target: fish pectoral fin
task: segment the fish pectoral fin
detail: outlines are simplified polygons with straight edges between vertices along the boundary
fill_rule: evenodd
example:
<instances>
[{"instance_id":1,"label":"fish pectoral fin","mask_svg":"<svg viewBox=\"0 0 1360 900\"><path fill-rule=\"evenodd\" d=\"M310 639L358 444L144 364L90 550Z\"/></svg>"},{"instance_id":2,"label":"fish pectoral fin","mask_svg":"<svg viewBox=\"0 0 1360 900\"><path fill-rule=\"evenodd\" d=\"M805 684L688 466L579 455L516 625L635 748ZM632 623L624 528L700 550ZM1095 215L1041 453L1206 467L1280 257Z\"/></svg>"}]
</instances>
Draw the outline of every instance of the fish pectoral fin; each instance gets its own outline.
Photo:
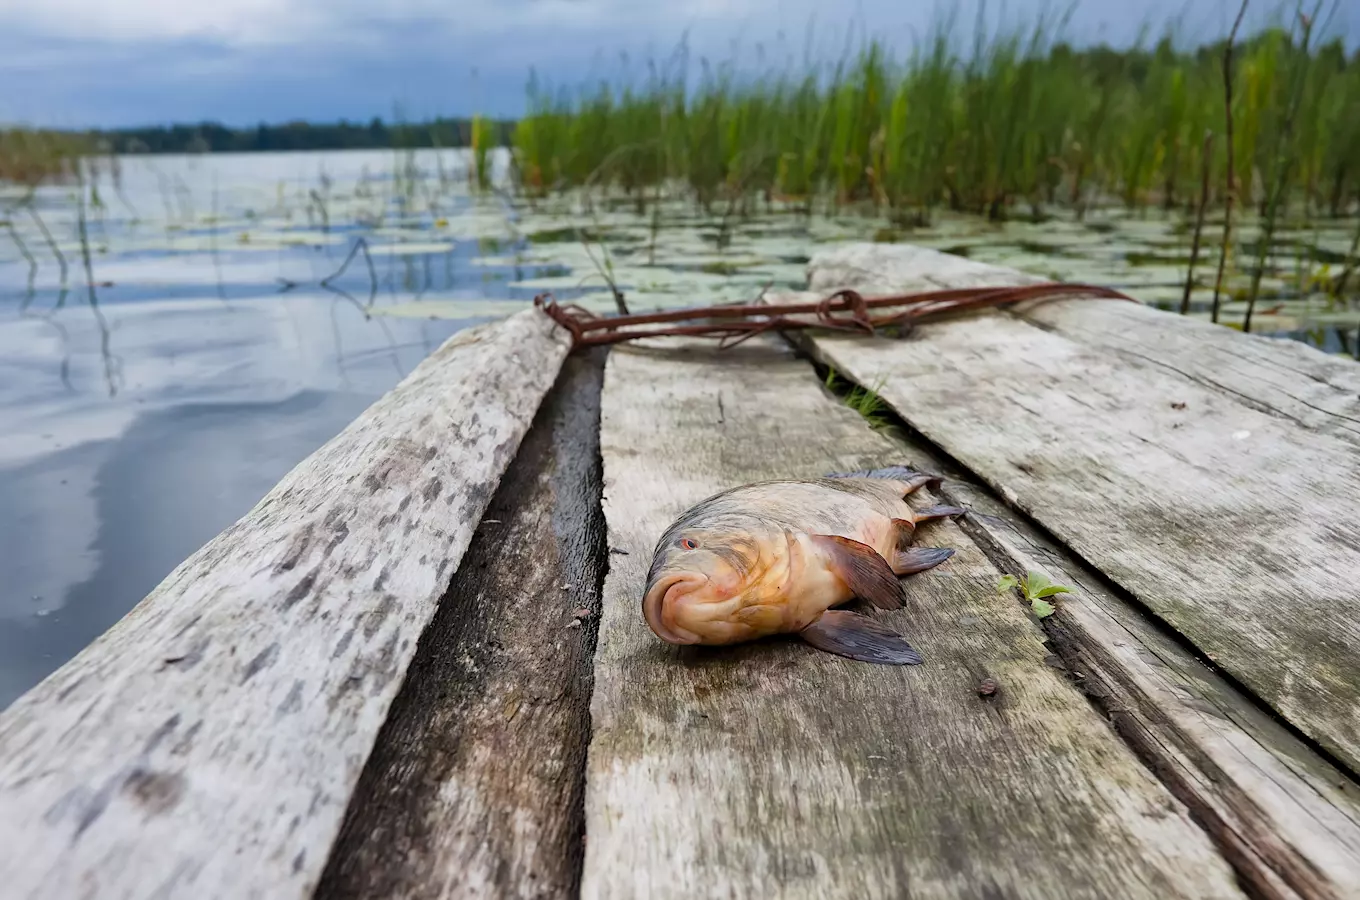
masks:
<instances>
[{"instance_id":1,"label":"fish pectoral fin","mask_svg":"<svg viewBox=\"0 0 1360 900\"><path fill-rule=\"evenodd\" d=\"M945 505L938 505L914 512L914 519L915 523L965 514L968 511L961 507Z\"/></svg>"},{"instance_id":2,"label":"fish pectoral fin","mask_svg":"<svg viewBox=\"0 0 1360 900\"><path fill-rule=\"evenodd\" d=\"M918 547L906 549L900 549L895 552L893 562L893 569L897 575L903 575L912 574L927 570L939 565L954 555L955 550L951 548L937 548Z\"/></svg>"},{"instance_id":3,"label":"fish pectoral fin","mask_svg":"<svg viewBox=\"0 0 1360 900\"><path fill-rule=\"evenodd\" d=\"M829 610L799 633L802 639L818 649L859 661L892 665L917 665L922 663L922 658L903 637L867 616L847 610Z\"/></svg>"},{"instance_id":4,"label":"fish pectoral fin","mask_svg":"<svg viewBox=\"0 0 1360 900\"><path fill-rule=\"evenodd\" d=\"M905 601L903 588L889 563L870 546L851 539L835 535L811 535L811 541L822 551L828 568L845 583L855 595L882 609L896 609L902 607Z\"/></svg>"}]
</instances>

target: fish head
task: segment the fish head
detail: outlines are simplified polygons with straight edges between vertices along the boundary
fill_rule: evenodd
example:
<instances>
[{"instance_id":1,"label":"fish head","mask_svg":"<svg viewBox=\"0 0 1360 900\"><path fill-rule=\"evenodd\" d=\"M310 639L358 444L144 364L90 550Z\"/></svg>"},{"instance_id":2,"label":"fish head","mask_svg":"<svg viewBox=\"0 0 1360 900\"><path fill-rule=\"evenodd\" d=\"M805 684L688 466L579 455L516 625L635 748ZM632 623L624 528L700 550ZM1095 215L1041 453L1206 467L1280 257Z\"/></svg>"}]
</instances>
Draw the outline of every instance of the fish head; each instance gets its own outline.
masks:
<instances>
[{"instance_id":1,"label":"fish head","mask_svg":"<svg viewBox=\"0 0 1360 900\"><path fill-rule=\"evenodd\" d=\"M735 614L753 602L756 595L767 593L764 582L787 539L782 531L755 517L726 517L716 520L680 520L660 539L654 554L643 601L643 614L651 630L664 641L675 644L721 644L750 637L748 625L734 623Z\"/></svg>"}]
</instances>

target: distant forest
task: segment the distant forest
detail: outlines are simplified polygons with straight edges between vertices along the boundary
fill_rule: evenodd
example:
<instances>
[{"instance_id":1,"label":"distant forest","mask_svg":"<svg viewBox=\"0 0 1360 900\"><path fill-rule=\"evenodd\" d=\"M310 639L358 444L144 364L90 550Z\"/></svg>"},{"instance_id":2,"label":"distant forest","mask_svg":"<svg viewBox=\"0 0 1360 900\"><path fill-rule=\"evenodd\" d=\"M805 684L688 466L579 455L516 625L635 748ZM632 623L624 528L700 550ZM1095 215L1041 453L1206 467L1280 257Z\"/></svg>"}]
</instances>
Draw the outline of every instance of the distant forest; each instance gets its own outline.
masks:
<instances>
[{"instance_id":1,"label":"distant forest","mask_svg":"<svg viewBox=\"0 0 1360 900\"><path fill-rule=\"evenodd\" d=\"M88 137L118 153L182 153L394 148L469 147L473 120L441 118L422 123L386 123L379 117L367 122L312 123L301 121L236 129L210 122L164 126L94 131ZM508 145L514 126L514 121L496 120L490 123L496 145Z\"/></svg>"}]
</instances>

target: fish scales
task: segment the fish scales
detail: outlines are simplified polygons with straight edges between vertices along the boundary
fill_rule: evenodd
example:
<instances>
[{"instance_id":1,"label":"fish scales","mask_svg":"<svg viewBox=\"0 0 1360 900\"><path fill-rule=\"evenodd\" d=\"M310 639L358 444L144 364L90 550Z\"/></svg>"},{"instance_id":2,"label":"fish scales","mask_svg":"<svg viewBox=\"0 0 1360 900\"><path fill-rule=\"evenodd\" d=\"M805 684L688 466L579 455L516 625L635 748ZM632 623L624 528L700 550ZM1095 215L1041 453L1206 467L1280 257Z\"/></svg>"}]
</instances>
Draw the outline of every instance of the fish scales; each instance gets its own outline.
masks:
<instances>
[{"instance_id":1,"label":"fish scales","mask_svg":"<svg viewBox=\"0 0 1360 900\"><path fill-rule=\"evenodd\" d=\"M903 594L896 577L933 567L953 554L945 548L909 548L916 522L964 512L951 506L914 512L904 497L940 479L899 467L844 476L770 481L734 487L704 499L677 518L661 537L655 550L643 600L643 614L655 635L676 644L729 644L779 633L796 633L817 648L873 663L914 664L922 660L904 639L870 618L849 611L831 609L858 596L882 608L900 608Z\"/></svg>"}]
</instances>

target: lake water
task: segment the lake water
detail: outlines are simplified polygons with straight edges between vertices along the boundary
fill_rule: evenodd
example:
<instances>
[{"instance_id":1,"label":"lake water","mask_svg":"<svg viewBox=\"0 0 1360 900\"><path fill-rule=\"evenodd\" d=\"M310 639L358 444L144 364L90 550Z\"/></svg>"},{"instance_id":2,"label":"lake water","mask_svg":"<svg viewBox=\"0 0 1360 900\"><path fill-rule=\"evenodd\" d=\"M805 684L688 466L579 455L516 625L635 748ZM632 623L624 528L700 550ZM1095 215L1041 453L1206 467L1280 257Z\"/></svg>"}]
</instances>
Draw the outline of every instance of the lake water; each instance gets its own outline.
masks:
<instances>
[{"instance_id":1,"label":"lake water","mask_svg":"<svg viewBox=\"0 0 1360 900\"><path fill-rule=\"evenodd\" d=\"M3 214L36 264L36 271L6 229L0 229L0 660L1 708L119 619L183 559L252 507L288 470L336 433L456 330L488 317L475 301L532 297L533 291L508 287L510 275L470 263L483 254L477 242L438 237L430 210L408 215L391 195L392 153L349 153L142 159L123 162L119 192L105 172L98 183L99 203L85 210L95 294L90 294L80 246L80 214L69 189L45 190L37 199L38 218L18 209ZM374 315L368 309L421 299L469 303L466 315L437 319ZM328 289L319 282L338 269L361 231L371 243L377 288L359 257ZM338 219L323 226L317 209L309 222L302 205L326 174ZM439 217L458 218L475 204L453 186L440 199ZM380 214L390 233L373 235ZM63 289L59 252L68 266ZM365 199L364 170L373 176Z\"/></svg>"},{"instance_id":2,"label":"lake water","mask_svg":"<svg viewBox=\"0 0 1360 900\"><path fill-rule=\"evenodd\" d=\"M107 162L86 187L46 187L27 209L16 192L0 192L0 570L0 705L5 706L118 620L184 558L250 509L286 472L332 436L459 328L523 307L543 289L599 310L612 308L609 279L626 291L634 310L752 299L763 290L802 286L806 261L819 244L848 239L907 240L1050 276L1117 286L1151 302L1175 303L1184 279L1184 234L1177 220L1110 213L1079 221L995 224L941 215L930 229L899 233L888 222L862 217L802 217L766 209L699 214L682 202L639 215L629 203L583 205L579 196L531 207L468 191L464 153L424 153L348 152L123 159L116 177ZM1355 223L1343 221L1289 233L1266 278L1265 330L1346 352L1360 317L1352 305L1306 296L1308 281L1344 259ZM578 226L599 240L588 245L577 240Z\"/></svg>"}]
</instances>

